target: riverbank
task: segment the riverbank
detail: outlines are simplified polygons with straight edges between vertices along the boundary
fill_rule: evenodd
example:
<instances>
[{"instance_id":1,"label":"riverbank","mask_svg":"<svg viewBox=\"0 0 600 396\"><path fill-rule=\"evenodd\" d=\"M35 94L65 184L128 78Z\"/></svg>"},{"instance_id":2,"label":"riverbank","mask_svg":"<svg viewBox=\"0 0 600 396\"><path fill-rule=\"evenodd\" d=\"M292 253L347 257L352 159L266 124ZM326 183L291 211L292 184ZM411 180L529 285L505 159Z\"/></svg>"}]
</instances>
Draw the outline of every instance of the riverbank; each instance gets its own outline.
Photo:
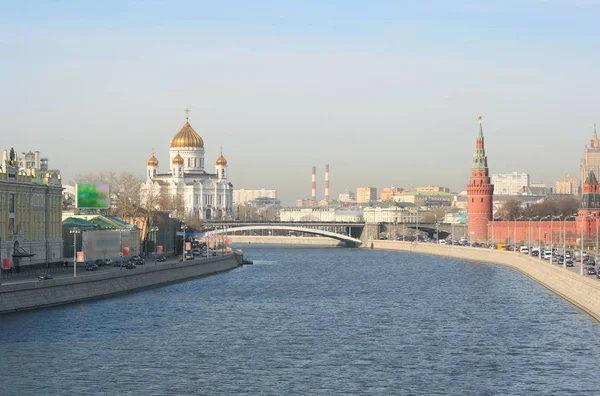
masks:
<instances>
[{"instance_id":1,"label":"riverbank","mask_svg":"<svg viewBox=\"0 0 600 396\"><path fill-rule=\"evenodd\" d=\"M154 266L150 265L139 266L135 269L112 272L88 274L84 273L76 278L59 278L50 280L4 285L0 289L0 314L22 311L78 302L92 299L108 297L186 280L210 275L231 270L242 264L243 256L237 253L233 253L222 256L191 260L187 262L178 262L164 263Z\"/></svg>"},{"instance_id":2,"label":"riverbank","mask_svg":"<svg viewBox=\"0 0 600 396\"><path fill-rule=\"evenodd\" d=\"M365 248L401 251L420 254L424 254L504 265L514 269L524 274L583 310L600 322L600 281L582 276L542 260L515 252L500 251L496 250L424 243L415 244L410 242L379 240L372 240Z\"/></svg>"}]
</instances>

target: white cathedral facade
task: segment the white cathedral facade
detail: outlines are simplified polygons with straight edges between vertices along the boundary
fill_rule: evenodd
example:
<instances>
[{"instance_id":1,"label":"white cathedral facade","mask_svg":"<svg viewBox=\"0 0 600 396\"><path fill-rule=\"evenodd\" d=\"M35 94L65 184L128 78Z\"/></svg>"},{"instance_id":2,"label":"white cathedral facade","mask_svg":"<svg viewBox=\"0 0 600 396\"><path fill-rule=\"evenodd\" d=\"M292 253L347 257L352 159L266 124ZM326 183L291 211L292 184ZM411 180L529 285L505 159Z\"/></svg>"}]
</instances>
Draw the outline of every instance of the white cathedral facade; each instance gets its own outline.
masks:
<instances>
[{"instance_id":1,"label":"white cathedral facade","mask_svg":"<svg viewBox=\"0 0 600 396\"><path fill-rule=\"evenodd\" d=\"M232 219L233 213L233 185L228 181L227 162L222 153L216 161L215 173L210 173L205 170L205 152L203 139L197 134L188 122L188 114L186 109L186 122L179 132L170 141L168 169L162 173L159 170L159 162L153 153L147 164L146 182L141 185L141 195L144 200L149 194L174 197L178 196L182 198L186 214L204 220Z\"/></svg>"}]
</instances>

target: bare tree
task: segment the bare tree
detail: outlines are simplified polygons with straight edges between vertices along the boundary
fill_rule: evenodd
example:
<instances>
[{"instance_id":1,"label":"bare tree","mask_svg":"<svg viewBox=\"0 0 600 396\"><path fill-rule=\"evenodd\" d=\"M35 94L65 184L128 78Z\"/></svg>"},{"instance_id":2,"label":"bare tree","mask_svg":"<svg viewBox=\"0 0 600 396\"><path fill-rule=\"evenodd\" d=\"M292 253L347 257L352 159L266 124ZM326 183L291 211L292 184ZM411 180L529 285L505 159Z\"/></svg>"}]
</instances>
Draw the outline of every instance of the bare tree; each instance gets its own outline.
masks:
<instances>
[{"instance_id":1,"label":"bare tree","mask_svg":"<svg viewBox=\"0 0 600 396\"><path fill-rule=\"evenodd\" d=\"M502 208L497 211L496 217L503 218L509 220L514 220L523 214L523 210L521 207L521 201L517 199L511 198L504 203Z\"/></svg>"}]
</instances>

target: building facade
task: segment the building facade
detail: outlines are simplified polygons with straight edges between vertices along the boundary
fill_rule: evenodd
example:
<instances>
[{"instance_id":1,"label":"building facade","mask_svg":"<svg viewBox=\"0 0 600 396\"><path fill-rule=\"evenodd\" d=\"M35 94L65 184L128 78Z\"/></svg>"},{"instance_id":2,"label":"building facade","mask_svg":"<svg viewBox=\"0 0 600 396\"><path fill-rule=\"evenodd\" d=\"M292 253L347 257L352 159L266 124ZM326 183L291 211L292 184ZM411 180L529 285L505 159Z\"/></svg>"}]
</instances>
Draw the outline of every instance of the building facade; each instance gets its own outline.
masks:
<instances>
[{"instance_id":1,"label":"building facade","mask_svg":"<svg viewBox=\"0 0 600 396\"><path fill-rule=\"evenodd\" d=\"M437 192L450 193L450 189L446 187L434 186L428 186L424 187L417 187L417 192Z\"/></svg>"},{"instance_id":2,"label":"building facade","mask_svg":"<svg viewBox=\"0 0 600 396\"><path fill-rule=\"evenodd\" d=\"M492 174L490 183L494 185L494 194L499 195L522 195L530 185L530 176L526 173L512 172L514 173L500 174Z\"/></svg>"},{"instance_id":3,"label":"building facade","mask_svg":"<svg viewBox=\"0 0 600 396\"><path fill-rule=\"evenodd\" d=\"M363 222L363 210L358 207L353 208L319 207L315 207L311 208L280 208L280 221L283 222Z\"/></svg>"},{"instance_id":4,"label":"building facade","mask_svg":"<svg viewBox=\"0 0 600 396\"><path fill-rule=\"evenodd\" d=\"M339 194L338 199L340 202L345 203L355 203L356 201L356 195L353 191L349 191L347 187L345 192Z\"/></svg>"},{"instance_id":5,"label":"building facade","mask_svg":"<svg viewBox=\"0 0 600 396\"><path fill-rule=\"evenodd\" d=\"M233 201L234 205L246 204L259 198L264 198L277 199L277 190L271 189L256 189L252 190L242 189L233 190Z\"/></svg>"},{"instance_id":6,"label":"building facade","mask_svg":"<svg viewBox=\"0 0 600 396\"><path fill-rule=\"evenodd\" d=\"M14 155L9 161L5 151L4 160L0 167L0 225L0 258L1 262L18 271L23 267L34 265L43 266L62 262L63 250L61 222L62 210L62 191L60 174L53 172L44 172L19 168L18 163Z\"/></svg>"},{"instance_id":7,"label":"building facade","mask_svg":"<svg viewBox=\"0 0 600 396\"><path fill-rule=\"evenodd\" d=\"M363 208L363 216L365 223L416 223L423 220L422 217L424 212L419 210L415 207L408 208L391 205L393 206L381 207L367 207Z\"/></svg>"},{"instance_id":8,"label":"building facade","mask_svg":"<svg viewBox=\"0 0 600 396\"><path fill-rule=\"evenodd\" d=\"M594 124L593 134L588 148L587 144L584 149L584 154L580 166L580 188L583 184L590 172L593 171L596 175L600 175L600 142L597 135L596 130L596 125Z\"/></svg>"},{"instance_id":9,"label":"building facade","mask_svg":"<svg viewBox=\"0 0 600 396\"><path fill-rule=\"evenodd\" d=\"M393 197L398 194L402 192L404 190L401 188L391 187L387 187L382 190L382 191L380 199L382 202L390 202L394 201Z\"/></svg>"},{"instance_id":10,"label":"building facade","mask_svg":"<svg viewBox=\"0 0 600 396\"><path fill-rule=\"evenodd\" d=\"M476 141L476 146L473 158L470 182L467 186L468 235L471 241L488 242L488 223L492 218L494 186L490 181L487 157L485 151L481 117L480 115Z\"/></svg>"},{"instance_id":11,"label":"building facade","mask_svg":"<svg viewBox=\"0 0 600 396\"><path fill-rule=\"evenodd\" d=\"M454 195L450 193L446 192L422 192L410 191L400 193L393 196L393 201L396 202L410 203L418 205L443 206L451 206L454 199Z\"/></svg>"},{"instance_id":12,"label":"building facade","mask_svg":"<svg viewBox=\"0 0 600 396\"><path fill-rule=\"evenodd\" d=\"M159 168L159 162L153 153L147 164L146 173L147 181L141 185L142 199L146 202L158 202L158 197L167 197L181 200L186 214L202 220L223 219L233 219L233 185L228 181L227 162L222 153L216 160L214 173L207 171L204 156L204 141L189 124L187 110L186 111L186 122L179 132L170 140L169 159L166 171L160 173Z\"/></svg>"},{"instance_id":13,"label":"building facade","mask_svg":"<svg viewBox=\"0 0 600 396\"><path fill-rule=\"evenodd\" d=\"M567 175L564 179L556 182L556 186L555 191L556 194L563 194L578 195L578 181L577 177L571 175Z\"/></svg>"},{"instance_id":14,"label":"building facade","mask_svg":"<svg viewBox=\"0 0 600 396\"><path fill-rule=\"evenodd\" d=\"M356 197L356 204L360 204L377 201L377 188L373 187L365 186L366 187L361 187L357 188Z\"/></svg>"}]
</instances>

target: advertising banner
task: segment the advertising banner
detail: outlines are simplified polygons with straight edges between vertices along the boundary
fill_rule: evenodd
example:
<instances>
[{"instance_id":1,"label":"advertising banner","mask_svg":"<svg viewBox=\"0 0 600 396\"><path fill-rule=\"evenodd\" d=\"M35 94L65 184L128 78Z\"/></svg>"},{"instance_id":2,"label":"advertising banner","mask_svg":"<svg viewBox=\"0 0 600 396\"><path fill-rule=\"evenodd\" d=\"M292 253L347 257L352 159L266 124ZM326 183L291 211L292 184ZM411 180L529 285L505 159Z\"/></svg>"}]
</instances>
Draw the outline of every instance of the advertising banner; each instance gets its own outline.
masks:
<instances>
[{"instance_id":1,"label":"advertising banner","mask_svg":"<svg viewBox=\"0 0 600 396\"><path fill-rule=\"evenodd\" d=\"M123 257L128 257L129 255L129 251L130 251L129 247L123 247Z\"/></svg>"},{"instance_id":2,"label":"advertising banner","mask_svg":"<svg viewBox=\"0 0 600 396\"><path fill-rule=\"evenodd\" d=\"M215 245L215 242L212 240L208 242L210 243L208 244L210 249L214 249Z\"/></svg>"},{"instance_id":3,"label":"advertising banner","mask_svg":"<svg viewBox=\"0 0 600 396\"><path fill-rule=\"evenodd\" d=\"M76 186L76 207L79 208L105 209L110 207L109 183L78 183Z\"/></svg>"},{"instance_id":4,"label":"advertising banner","mask_svg":"<svg viewBox=\"0 0 600 396\"><path fill-rule=\"evenodd\" d=\"M161 245L157 246L157 252L158 254L162 254L163 252L163 247L164 246Z\"/></svg>"},{"instance_id":5,"label":"advertising banner","mask_svg":"<svg viewBox=\"0 0 600 396\"><path fill-rule=\"evenodd\" d=\"M187 250L191 250L191 242L186 242L185 245L185 249Z\"/></svg>"},{"instance_id":6,"label":"advertising banner","mask_svg":"<svg viewBox=\"0 0 600 396\"><path fill-rule=\"evenodd\" d=\"M2 261L2 269L5 270L9 270L10 268L10 258L3 258Z\"/></svg>"},{"instance_id":7,"label":"advertising banner","mask_svg":"<svg viewBox=\"0 0 600 396\"><path fill-rule=\"evenodd\" d=\"M83 251L78 251L77 254L77 262L81 262L79 263L85 262L85 256Z\"/></svg>"}]
</instances>

